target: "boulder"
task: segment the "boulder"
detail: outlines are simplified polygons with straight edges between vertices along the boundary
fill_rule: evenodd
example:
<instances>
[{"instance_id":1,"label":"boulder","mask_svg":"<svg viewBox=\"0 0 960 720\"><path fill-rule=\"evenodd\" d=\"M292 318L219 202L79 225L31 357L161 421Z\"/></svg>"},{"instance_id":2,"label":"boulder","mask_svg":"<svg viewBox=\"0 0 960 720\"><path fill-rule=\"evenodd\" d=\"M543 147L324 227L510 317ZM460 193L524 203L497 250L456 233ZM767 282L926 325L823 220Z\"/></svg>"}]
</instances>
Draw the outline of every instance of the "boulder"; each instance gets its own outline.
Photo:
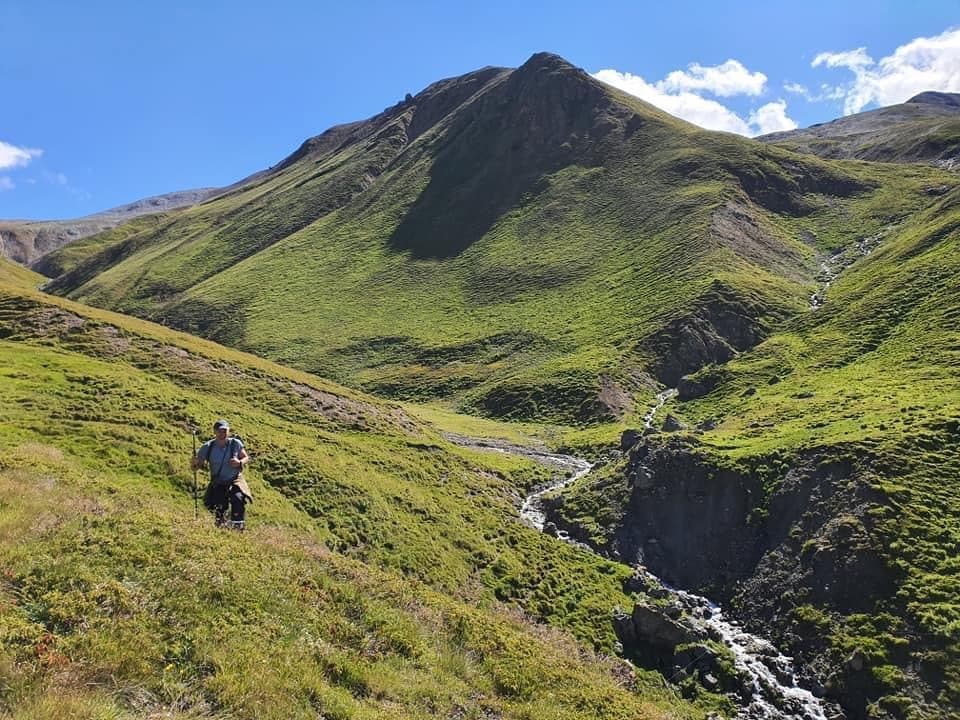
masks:
<instances>
[{"instance_id":1,"label":"boulder","mask_svg":"<svg viewBox=\"0 0 960 720\"><path fill-rule=\"evenodd\" d=\"M633 629L639 641L651 647L672 655L676 646L689 639L689 631L683 625L668 617L661 610L642 604L636 604L632 613Z\"/></svg>"},{"instance_id":2,"label":"boulder","mask_svg":"<svg viewBox=\"0 0 960 720\"><path fill-rule=\"evenodd\" d=\"M687 646L684 650L677 653L675 657L675 661L676 665L682 668L693 668L702 673L706 673L719 674L718 654L713 649L706 645L700 644Z\"/></svg>"},{"instance_id":3,"label":"boulder","mask_svg":"<svg viewBox=\"0 0 960 720\"><path fill-rule=\"evenodd\" d=\"M678 603L675 602L668 605L662 612L670 619L677 620L681 618L683 614L683 607Z\"/></svg>"},{"instance_id":4,"label":"boulder","mask_svg":"<svg viewBox=\"0 0 960 720\"><path fill-rule=\"evenodd\" d=\"M623 582L623 590L627 593L647 593L659 585L652 580L650 575L640 568L635 568L633 574Z\"/></svg>"},{"instance_id":5,"label":"boulder","mask_svg":"<svg viewBox=\"0 0 960 720\"><path fill-rule=\"evenodd\" d=\"M685 429L687 426L676 418L673 414L668 414L665 419L662 426L663 430L667 432L676 432Z\"/></svg>"},{"instance_id":6,"label":"boulder","mask_svg":"<svg viewBox=\"0 0 960 720\"><path fill-rule=\"evenodd\" d=\"M620 449L625 452L638 443L642 437L642 431L637 429L627 429L622 432L620 440Z\"/></svg>"}]
</instances>

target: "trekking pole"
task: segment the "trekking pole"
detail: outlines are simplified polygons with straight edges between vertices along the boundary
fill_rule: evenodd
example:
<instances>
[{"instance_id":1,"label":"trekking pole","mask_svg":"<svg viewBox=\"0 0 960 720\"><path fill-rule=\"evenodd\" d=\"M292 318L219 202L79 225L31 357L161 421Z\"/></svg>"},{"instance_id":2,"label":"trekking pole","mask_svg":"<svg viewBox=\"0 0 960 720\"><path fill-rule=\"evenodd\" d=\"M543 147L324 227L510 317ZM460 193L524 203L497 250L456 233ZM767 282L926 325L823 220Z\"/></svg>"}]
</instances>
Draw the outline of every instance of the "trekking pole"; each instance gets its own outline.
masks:
<instances>
[{"instance_id":1,"label":"trekking pole","mask_svg":"<svg viewBox=\"0 0 960 720\"><path fill-rule=\"evenodd\" d=\"M193 456L192 460L193 470L193 478L194 482L193 489L193 493L195 504L195 519L199 519L198 500L198 488L197 469L195 463L197 452L197 432L194 428L192 432L193 442Z\"/></svg>"}]
</instances>

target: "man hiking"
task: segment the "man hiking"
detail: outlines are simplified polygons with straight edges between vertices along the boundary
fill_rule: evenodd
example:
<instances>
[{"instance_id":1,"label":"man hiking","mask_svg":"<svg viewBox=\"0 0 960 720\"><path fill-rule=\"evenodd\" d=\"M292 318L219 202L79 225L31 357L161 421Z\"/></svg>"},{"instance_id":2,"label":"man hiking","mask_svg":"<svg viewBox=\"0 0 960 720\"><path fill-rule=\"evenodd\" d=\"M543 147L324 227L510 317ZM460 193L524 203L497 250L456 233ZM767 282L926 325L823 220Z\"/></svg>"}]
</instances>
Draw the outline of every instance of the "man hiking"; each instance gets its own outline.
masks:
<instances>
[{"instance_id":1,"label":"man hiking","mask_svg":"<svg viewBox=\"0 0 960 720\"><path fill-rule=\"evenodd\" d=\"M210 473L210 482L205 492L204 499L205 507L214 513L215 523L218 527L228 527L240 530L244 529L245 503L253 500L241 471L250 459L241 440L235 437L230 437L230 427L226 420L219 419L214 424L215 437L202 445L192 459L192 468L196 470L208 464ZM228 507L230 511L230 520L225 519Z\"/></svg>"}]
</instances>

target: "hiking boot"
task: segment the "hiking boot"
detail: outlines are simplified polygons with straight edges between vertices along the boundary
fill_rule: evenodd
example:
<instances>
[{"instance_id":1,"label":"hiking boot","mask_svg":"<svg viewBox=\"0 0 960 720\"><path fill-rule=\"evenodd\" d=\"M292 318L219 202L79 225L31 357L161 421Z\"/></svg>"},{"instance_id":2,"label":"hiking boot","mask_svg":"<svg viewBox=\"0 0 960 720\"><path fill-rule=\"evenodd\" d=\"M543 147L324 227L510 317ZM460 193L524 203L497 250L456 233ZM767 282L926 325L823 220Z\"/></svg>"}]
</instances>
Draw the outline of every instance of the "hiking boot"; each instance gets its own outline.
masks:
<instances>
[{"instance_id":1,"label":"hiking boot","mask_svg":"<svg viewBox=\"0 0 960 720\"><path fill-rule=\"evenodd\" d=\"M234 530L243 531L245 528L245 521L241 520L233 520L229 522L229 527Z\"/></svg>"}]
</instances>

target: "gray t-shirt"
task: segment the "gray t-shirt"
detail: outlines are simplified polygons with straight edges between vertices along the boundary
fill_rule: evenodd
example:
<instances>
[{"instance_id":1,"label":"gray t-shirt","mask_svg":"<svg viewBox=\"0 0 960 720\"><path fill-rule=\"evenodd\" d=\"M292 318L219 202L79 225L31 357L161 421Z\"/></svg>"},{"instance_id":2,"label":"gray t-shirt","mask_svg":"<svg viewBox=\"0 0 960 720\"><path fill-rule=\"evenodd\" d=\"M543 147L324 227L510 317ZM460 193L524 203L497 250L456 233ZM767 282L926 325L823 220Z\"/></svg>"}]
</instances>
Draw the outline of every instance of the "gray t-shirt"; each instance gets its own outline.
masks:
<instances>
[{"instance_id":1,"label":"gray t-shirt","mask_svg":"<svg viewBox=\"0 0 960 720\"><path fill-rule=\"evenodd\" d=\"M219 485L231 484L238 476L241 469L230 466L229 461L231 457L237 457L244 446L240 439L235 437L228 439L223 449L217 445L216 439L212 439L199 447L197 454L198 459L209 463L211 481Z\"/></svg>"}]
</instances>

